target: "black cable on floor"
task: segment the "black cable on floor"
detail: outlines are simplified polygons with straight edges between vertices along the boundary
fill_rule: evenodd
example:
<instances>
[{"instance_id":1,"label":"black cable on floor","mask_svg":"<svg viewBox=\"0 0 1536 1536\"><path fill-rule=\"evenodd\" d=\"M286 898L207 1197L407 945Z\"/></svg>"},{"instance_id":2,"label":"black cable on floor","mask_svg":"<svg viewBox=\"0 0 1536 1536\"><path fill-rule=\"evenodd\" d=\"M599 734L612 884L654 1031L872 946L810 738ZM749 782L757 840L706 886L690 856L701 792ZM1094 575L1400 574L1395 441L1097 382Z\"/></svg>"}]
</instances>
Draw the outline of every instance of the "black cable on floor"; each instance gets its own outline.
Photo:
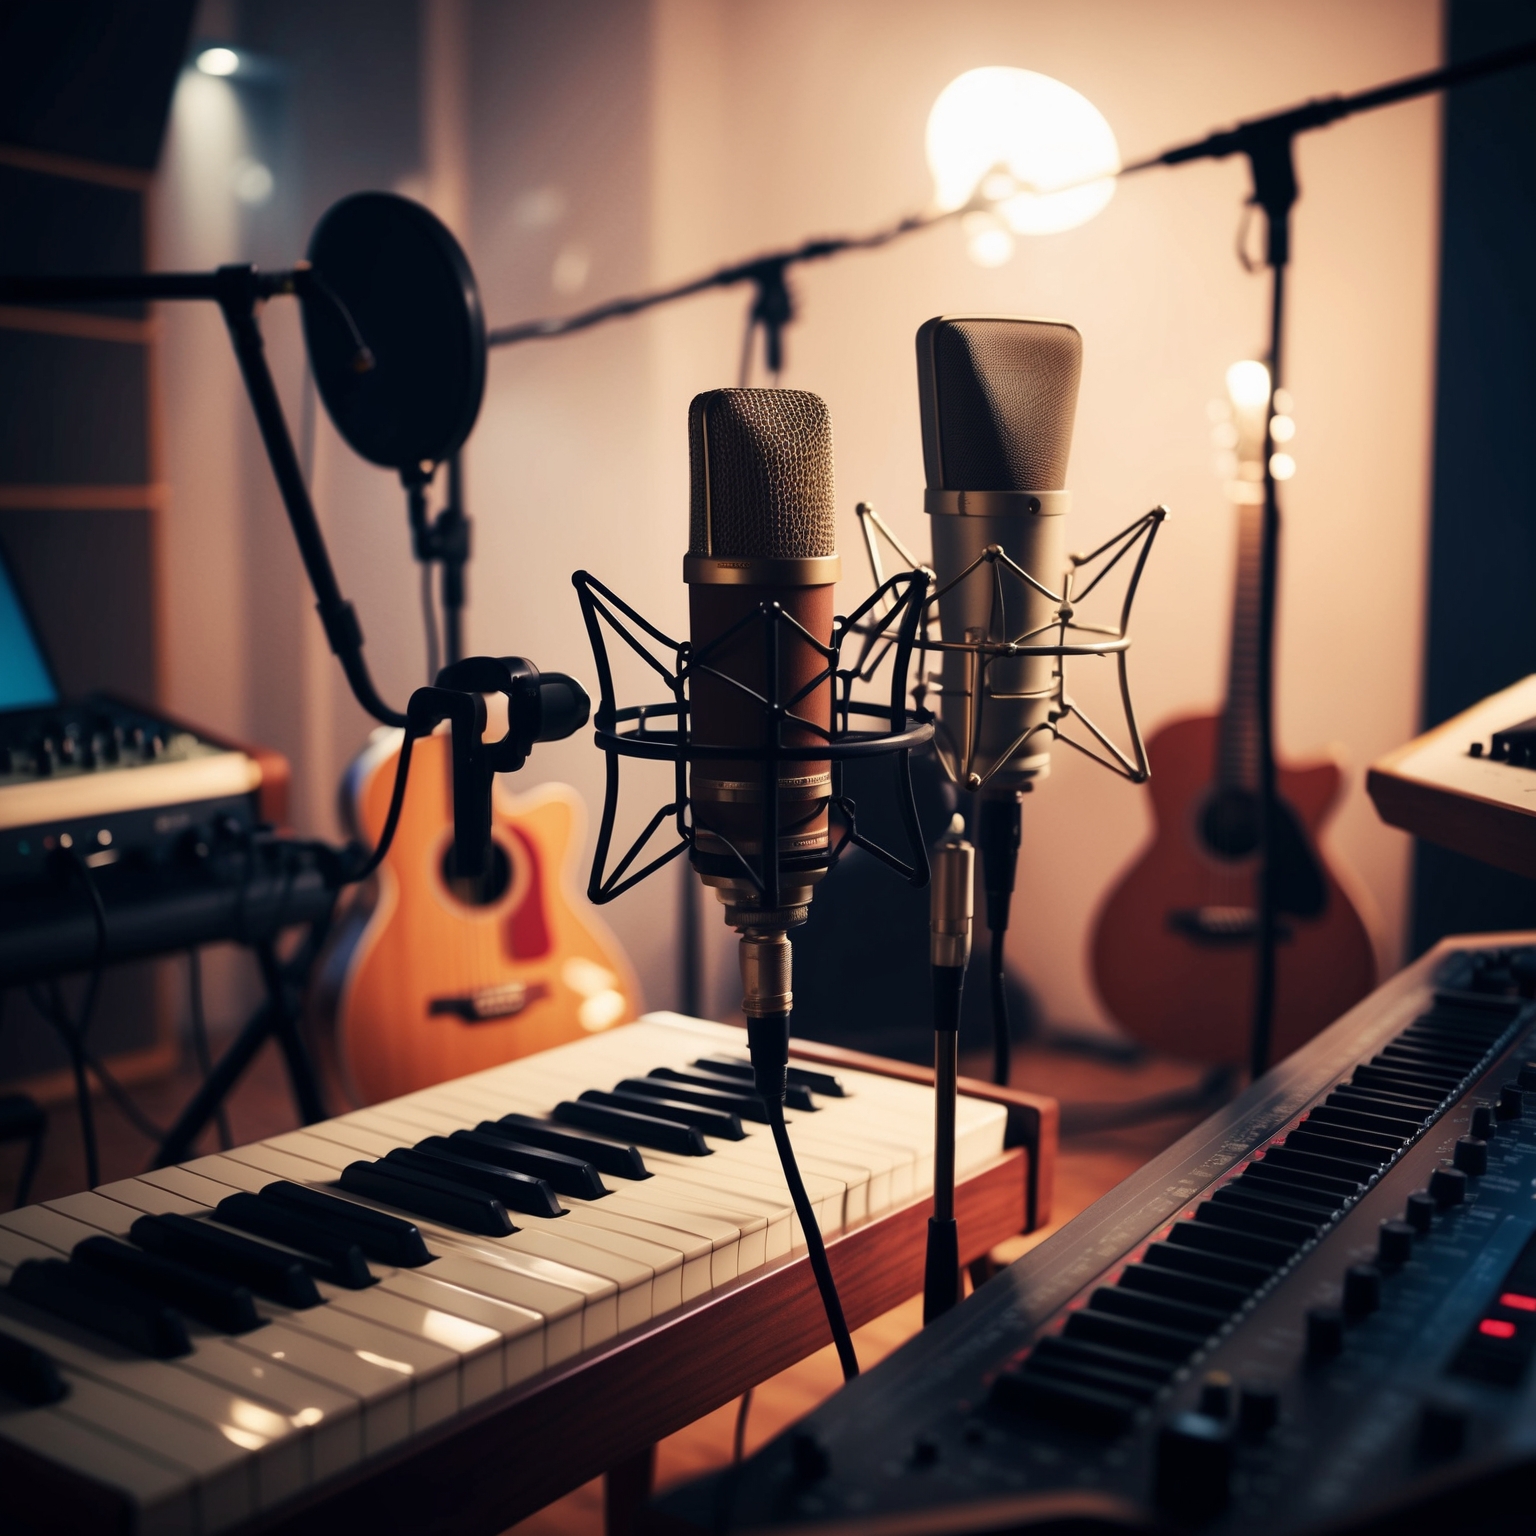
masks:
<instances>
[{"instance_id":1,"label":"black cable on floor","mask_svg":"<svg viewBox=\"0 0 1536 1536\"><path fill-rule=\"evenodd\" d=\"M200 950L194 947L188 951L190 1028L194 1057L204 1084L208 1083L213 1071L204 1006ZM222 1100L213 1113L221 1150L229 1150L233 1143L226 1111Z\"/></svg>"}]
</instances>

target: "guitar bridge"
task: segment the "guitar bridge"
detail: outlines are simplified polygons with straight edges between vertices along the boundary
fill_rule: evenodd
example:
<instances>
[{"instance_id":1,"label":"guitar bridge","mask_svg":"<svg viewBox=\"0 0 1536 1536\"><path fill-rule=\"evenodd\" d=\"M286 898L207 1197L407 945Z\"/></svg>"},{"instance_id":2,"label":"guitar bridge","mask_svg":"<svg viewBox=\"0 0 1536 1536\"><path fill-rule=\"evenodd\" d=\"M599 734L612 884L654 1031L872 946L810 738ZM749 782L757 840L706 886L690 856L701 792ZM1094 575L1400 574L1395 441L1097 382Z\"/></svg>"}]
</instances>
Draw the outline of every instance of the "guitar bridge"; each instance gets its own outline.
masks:
<instances>
[{"instance_id":1,"label":"guitar bridge","mask_svg":"<svg viewBox=\"0 0 1536 1536\"><path fill-rule=\"evenodd\" d=\"M1176 909L1168 914L1168 924L1170 928L1203 945L1220 946L1255 942L1258 934L1258 912L1252 906L1210 905L1196 908ZM1277 935L1282 941L1291 937L1290 930L1283 924L1278 924Z\"/></svg>"},{"instance_id":2,"label":"guitar bridge","mask_svg":"<svg viewBox=\"0 0 1536 1536\"><path fill-rule=\"evenodd\" d=\"M517 980L479 989L465 995L433 998L429 1005L429 1016L452 1016L470 1024L488 1022L517 1015L532 1002L546 995L547 988L541 983L528 984Z\"/></svg>"}]
</instances>

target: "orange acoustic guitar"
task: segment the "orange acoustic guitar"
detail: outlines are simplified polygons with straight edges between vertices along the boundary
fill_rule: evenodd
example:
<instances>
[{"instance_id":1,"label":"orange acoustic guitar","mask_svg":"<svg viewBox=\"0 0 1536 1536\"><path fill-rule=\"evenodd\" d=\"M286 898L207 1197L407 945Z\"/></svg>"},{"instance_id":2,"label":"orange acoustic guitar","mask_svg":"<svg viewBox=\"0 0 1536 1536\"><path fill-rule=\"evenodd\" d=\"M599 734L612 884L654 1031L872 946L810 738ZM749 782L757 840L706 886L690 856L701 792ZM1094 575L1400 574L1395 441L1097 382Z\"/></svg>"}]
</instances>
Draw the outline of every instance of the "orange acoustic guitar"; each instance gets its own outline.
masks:
<instances>
[{"instance_id":1,"label":"orange acoustic guitar","mask_svg":"<svg viewBox=\"0 0 1536 1536\"><path fill-rule=\"evenodd\" d=\"M1265 410L1268 404L1268 372L1256 390L1239 370L1259 369L1258 364L1238 364L1229 377L1236 474L1227 486L1240 522L1226 701L1220 715L1181 719L1164 726L1148 743L1155 839L1113 889L1098 916L1092 946L1092 975L1109 1013L1137 1042L1175 1057L1217 1065L1246 1062L1255 989L1259 756L1256 656ZM1301 1045L1375 987L1377 975L1374 947L1357 906L1319 849L1318 838L1340 795L1345 776L1339 762L1329 759L1278 767L1279 818L1272 851L1279 926L1272 1056L1276 1061Z\"/></svg>"},{"instance_id":2,"label":"orange acoustic guitar","mask_svg":"<svg viewBox=\"0 0 1536 1536\"><path fill-rule=\"evenodd\" d=\"M446 876L453 831L449 739L445 733L417 741L396 837L368 892L343 925L328 970L343 970L336 992L335 1029L341 1063L361 1099L371 1104L554 1046L635 1018L639 994L631 968L618 943L590 911L579 911L567 865L583 835L584 807L573 789L551 783L514 795L497 780L493 793L493 858L490 876L478 889ZM375 845L385 822L401 740L400 731L381 730L352 765L341 792L356 835Z\"/></svg>"}]
</instances>

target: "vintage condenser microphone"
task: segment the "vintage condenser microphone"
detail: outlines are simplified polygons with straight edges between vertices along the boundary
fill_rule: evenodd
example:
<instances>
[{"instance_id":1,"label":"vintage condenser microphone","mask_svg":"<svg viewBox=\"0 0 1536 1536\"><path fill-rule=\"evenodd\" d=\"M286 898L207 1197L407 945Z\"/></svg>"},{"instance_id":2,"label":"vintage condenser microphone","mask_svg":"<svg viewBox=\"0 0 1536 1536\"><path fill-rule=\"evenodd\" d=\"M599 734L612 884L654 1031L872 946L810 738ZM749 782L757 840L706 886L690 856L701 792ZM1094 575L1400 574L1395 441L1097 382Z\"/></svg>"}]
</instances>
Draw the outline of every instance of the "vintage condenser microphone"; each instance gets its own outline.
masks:
<instances>
[{"instance_id":1,"label":"vintage condenser microphone","mask_svg":"<svg viewBox=\"0 0 1536 1536\"><path fill-rule=\"evenodd\" d=\"M1044 647L1062 622L1068 558L1064 530L1070 496L1064 487L1081 370L1082 336L1070 323L1004 317L954 316L930 319L917 332L917 359L925 472L941 641L940 689L941 751L955 780L980 798L975 825L983 866L993 999L995 1078L1007 1081L1008 1053L1003 954L1020 839L1020 798L1048 769L1058 659L1050 655L1014 656L985 651L1030 636ZM1017 569L1004 581L998 551Z\"/></svg>"}]
</instances>

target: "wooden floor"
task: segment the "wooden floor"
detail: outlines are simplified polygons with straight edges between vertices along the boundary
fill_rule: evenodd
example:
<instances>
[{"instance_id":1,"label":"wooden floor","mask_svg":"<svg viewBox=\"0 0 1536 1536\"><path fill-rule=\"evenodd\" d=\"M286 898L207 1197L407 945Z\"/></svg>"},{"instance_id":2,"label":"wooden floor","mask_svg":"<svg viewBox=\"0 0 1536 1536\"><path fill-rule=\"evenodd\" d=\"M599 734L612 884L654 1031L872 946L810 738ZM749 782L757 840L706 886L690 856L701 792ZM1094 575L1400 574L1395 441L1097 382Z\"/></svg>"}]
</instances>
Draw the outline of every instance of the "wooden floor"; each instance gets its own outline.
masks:
<instances>
[{"instance_id":1,"label":"wooden floor","mask_svg":"<svg viewBox=\"0 0 1536 1536\"><path fill-rule=\"evenodd\" d=\"M1128 1129L1065 1138L1058 1166L1052 1227L1012 1243L996 1257L1011 1260L1092 1202L1189 1128L1201 1115L1185 1113ZM1187 1087L1198 1075L1184 1065L1152 1059L1129 1067L1062 1053L1020 1052L1013 1073L1014 1085L1058 1096L1065 1104L1109 1103ZM840 1384L840 1376L831 1346L760 1386L754 1394L747 1422L746 1448L750 1452L818 1404ZM234 1145L272 1135L298 1124L275 1048L266 1048L230 1100L229 1121ZM658 1449L657 1481L665 1487L729 1462L739 1403L732 1403L666 1440ZM67 1103L52 1106L45 1151L31 1199L50 1199L87 1187L75 1106ZM152 1145L109 1100L96 1099L95 1112L103 1181L127 1176L146 1167ZM602 1483L593 1481L515 1527L516 1536L597 1536L602 1530ZM914 1298L854 1334L860 1365L868 1368L914 1334L920 1325L919 1298ZM168 1125L197 1084L189 1069L132 1089L134 1101L152 1122ZM23 1156L19 1147L0 1145L0 1202L8 1203ZM346 1107L334 1082L328 1087L332 1112L341 1113ZM199 1152L217 1150L212 1130L203 1139ZM987 1064L975 1061L964 1069L984 1077Z\"/></svg>"}]
</instances>

